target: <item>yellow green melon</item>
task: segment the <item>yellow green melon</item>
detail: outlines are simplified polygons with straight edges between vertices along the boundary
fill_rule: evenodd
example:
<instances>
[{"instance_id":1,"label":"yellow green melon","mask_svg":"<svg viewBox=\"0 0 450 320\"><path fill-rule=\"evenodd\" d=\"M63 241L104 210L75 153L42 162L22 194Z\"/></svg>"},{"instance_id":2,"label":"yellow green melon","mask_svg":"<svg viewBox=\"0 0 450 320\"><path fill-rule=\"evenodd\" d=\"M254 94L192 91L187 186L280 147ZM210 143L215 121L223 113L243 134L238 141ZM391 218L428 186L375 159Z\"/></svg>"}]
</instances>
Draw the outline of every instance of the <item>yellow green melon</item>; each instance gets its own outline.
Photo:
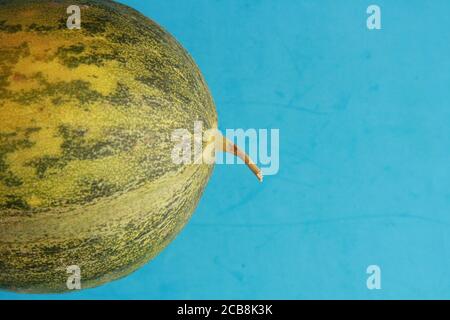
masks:
<instances>
[{"instance_id":1,"label":"yellow green melon","mask_svg":"<svg viewBox=\"0 0 450 320\"><path fill-rule=\"evenodd\" d=\"M171 157L173 145L171 134L177 128L193 128L194 121L202 121L204 130L217 128L217 117L214 104L204 80L194 61L175 39L154 22L129 7L105 0L76 0L81 9L81 29L68 29L66 23L68 17L67 9L74 1L26 0L0 1L0 289L28 292L61 292L67 290L67 266L80 266L82 288L92 287L127 275L159 253L176 235L189 219L197 204L213 168L207 164L175 164ZM224 141L224 149L243 157L235 147Z\"/></svg>"}]
</instances>

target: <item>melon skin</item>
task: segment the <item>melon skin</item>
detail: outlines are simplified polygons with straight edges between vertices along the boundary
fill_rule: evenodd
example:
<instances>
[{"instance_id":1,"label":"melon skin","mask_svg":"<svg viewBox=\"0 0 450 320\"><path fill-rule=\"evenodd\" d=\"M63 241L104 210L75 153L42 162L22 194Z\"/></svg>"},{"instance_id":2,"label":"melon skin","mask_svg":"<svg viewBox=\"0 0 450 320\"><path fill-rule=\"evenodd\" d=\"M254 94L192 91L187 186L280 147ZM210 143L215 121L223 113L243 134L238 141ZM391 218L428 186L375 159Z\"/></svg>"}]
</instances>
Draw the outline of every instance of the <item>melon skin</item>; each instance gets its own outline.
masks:
<instances>
[{"instance_id":1,"label":"melon skin","mask_svg":"<svg viewBox=\"0 0 450 320\"><path fill-rule=\"evenodd\" d=\"M77 265L81 268L81 288L94 287L129 274L157 255L177 234L191 217L213 169L213 165L177 165L171 159L173 130L180 128L193 129L194 121L203 121L203 130L217 128L217 116L214 104L206 84L195 62L175 39L154 22L129 7L107 0L77 1L81 9L81 30L69 30L66 26L68 15L65 11L72 1L0 0L0 289L36 293L67 291L68 266Z\"/></svg>"}]
</instances>

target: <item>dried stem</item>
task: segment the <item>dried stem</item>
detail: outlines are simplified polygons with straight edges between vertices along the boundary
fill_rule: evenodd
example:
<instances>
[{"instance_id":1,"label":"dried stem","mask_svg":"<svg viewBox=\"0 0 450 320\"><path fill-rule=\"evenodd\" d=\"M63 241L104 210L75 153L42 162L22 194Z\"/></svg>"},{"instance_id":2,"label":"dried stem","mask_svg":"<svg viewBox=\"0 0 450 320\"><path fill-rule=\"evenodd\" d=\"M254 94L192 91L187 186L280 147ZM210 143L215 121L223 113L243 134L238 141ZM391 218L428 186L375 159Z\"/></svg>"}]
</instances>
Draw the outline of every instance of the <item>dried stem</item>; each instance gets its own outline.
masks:
<instances>
[{"instance_id":1,"label":"dried stem","mask_svg":"<svg viewBox=\"0 0 450 320\"><path fill-rule=\"evenodd\" d=\"M236 145L231 141L225 137L221 135L218 136L220 137L216 137L216 141L219 145L219 149L223 152L227 152L232 154L240 158L249 168L256 176L261 183L263 179L263 177L262 173L259 167L253 162L251 158Z\"/></svg>"}]
</instances>

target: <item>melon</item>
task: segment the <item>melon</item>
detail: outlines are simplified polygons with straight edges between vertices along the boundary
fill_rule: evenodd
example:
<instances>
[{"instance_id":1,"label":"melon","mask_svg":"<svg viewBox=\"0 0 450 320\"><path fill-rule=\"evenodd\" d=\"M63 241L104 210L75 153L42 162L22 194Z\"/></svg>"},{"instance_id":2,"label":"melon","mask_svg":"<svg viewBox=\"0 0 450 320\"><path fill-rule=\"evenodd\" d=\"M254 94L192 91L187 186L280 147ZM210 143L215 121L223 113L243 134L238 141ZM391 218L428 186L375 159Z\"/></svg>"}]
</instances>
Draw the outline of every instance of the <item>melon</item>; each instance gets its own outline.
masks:
<instances>
[{"instance_id":1,"label":"melon","mask_svg":"<svg viewBox=\"0 0 450 320\"><path fill-rule=\"evenodd\" d=\"M202 121L204 131L217 128L217 116L214 103L201 73L191 57L173 37L154 22L129 7L107 0L77 0L81 13L81 29L69 29L66 24L68 16L67 9L73 1L28 0L0 1L0 289L22 292L67 292L68 266L80 267L82 288L93 287L127 275L157 255L179 232L189 219L197 205L213 169L211 164L175 164L171 157L173 146L171 135L177 128L192 128L194 121ZM215 139L202 143L220 143L222 149L240 156L261 179L260 171L243 152L226 139Z\"/></svg>"}]
</instances>

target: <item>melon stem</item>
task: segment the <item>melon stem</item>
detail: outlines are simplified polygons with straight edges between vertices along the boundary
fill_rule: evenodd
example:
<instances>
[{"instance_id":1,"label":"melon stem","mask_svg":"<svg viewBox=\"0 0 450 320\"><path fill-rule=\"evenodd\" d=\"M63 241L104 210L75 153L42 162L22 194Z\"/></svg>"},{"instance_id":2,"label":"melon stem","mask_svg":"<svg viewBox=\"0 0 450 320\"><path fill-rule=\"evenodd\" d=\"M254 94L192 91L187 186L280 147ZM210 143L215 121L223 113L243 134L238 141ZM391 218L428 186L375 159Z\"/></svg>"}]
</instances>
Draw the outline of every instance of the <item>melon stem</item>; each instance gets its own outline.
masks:
<instances>
[{"instance_id":1,"label":"melon stem","mask_svg":"<svg viewBox=\"0 0 450 320\"><path fill-rule=\"evenodd\" d=\"M223 152L230 153L240 158L255 175L261 183L263 181L263 177L262 173L260 169L252 160L249 156L236 145L231 141L225 137L221 134L220 133L217 141L218 145L218 149Z\"/></svg>"}]
</instances>

